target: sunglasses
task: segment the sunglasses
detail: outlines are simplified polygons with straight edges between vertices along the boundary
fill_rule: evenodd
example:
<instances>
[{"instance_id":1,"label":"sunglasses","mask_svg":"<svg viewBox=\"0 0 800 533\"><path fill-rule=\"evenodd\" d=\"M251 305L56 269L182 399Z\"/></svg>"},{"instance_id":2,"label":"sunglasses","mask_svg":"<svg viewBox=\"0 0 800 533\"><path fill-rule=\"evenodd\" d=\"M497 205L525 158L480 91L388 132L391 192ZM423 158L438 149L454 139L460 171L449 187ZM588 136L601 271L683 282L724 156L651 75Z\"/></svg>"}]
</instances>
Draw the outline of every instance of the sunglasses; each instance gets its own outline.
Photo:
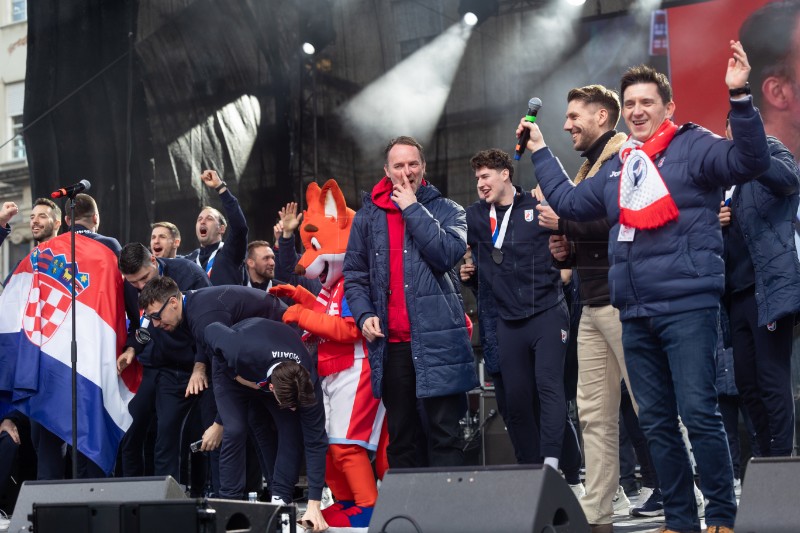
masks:
<instances>
[{"instance_id":1,"label":"sunglasses","mask_svg":"<svg viewBox=\"0 0 800 533\"><path fill-rule=\"evenodd\" d=\"M151 314L143 313L142 316L145 319L152 321L161 321L161 315L167 305L173 297L176 297L176 295L169 296L161 307L157 312Z\"/></svg>"}]
</instances>

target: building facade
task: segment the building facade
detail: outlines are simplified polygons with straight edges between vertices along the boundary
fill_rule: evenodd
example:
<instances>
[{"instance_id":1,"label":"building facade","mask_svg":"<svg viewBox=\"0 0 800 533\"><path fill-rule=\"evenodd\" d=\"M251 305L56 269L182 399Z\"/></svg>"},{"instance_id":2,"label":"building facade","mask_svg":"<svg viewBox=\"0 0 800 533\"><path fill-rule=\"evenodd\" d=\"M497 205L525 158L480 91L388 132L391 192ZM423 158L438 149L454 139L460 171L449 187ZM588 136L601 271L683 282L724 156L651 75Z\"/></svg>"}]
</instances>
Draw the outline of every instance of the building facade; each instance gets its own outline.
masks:
<instances>
[{"instance_id":1,"label":"building facade","mask_svg":"<svg viewBox=\"0 0 800 533\"><path fill-rule=\"evenodd\" d=\"M27 0L0 0L0 146L0 202L14 201L20 208L20 212L11 222L12 232L0 249L0 281L5 280L10 270L31 250L32 240L28 222L32 201L25 145L21 132L23 127L23 113L27 48Z\"/></svg>"}]
</instances>

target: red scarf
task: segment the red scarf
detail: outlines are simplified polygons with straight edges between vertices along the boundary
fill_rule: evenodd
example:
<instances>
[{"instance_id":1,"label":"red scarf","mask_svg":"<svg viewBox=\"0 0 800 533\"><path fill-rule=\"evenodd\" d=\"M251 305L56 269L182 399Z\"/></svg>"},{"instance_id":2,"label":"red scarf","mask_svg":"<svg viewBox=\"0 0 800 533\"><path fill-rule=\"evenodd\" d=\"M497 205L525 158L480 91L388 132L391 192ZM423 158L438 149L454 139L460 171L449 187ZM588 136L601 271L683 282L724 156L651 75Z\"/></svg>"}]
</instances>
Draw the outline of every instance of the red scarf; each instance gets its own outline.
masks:
<instances>
[{"instance_id":1,"label":"red scarf","mask_svg":"<svg viewBox=\"0 0 800 533\"><path fill-rule=\"evenodd\" d=\"M389 238L389 269L388 324L381 326L388 335L388 342L407 342L411 341L410 324L405 297L404 264L405 224L401 211L391 198L393 187L390 178L385 177L373 188L372 197L374 204L385 211L387 219Z\"/></svg>"},{"instance_id":2,"label":"red scarf","mask_svg":"<svg viewBox=\"0 0 800 533\"><path fill-rule=\"evenodd\" d=\"M679 129L671 120L665 119L657 131L643 143L629 137L620 150L620 157L623 163L620 176L619 191L620 224L638 229L652 229L660 227L678 217L679 211L653 161L665 151Z\"/></svg>"}]
</instances>

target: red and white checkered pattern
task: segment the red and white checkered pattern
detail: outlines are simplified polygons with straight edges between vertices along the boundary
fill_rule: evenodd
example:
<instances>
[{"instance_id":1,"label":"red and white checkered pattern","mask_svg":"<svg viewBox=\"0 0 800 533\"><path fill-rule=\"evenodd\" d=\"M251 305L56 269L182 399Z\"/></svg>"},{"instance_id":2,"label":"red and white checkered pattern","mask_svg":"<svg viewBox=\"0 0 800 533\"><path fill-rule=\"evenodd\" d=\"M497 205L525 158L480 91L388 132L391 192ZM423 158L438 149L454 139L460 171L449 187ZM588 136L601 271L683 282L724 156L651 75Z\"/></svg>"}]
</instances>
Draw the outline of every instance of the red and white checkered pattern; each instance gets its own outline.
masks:
<instances>
[{"instance_id":1,"label":"red and white checkered pattern","mask_svg":"<svg viewBox=\"0 0 800 533\"><path fill-rule=\"evenodd\" d=\"M71 307L71 301L70 294L57 282L39 274L35 274L29 295L25 313L23 317L23 328L28 338L38 346L42 346L48 342L63 322Z\"/></svg>"}]
</instances>

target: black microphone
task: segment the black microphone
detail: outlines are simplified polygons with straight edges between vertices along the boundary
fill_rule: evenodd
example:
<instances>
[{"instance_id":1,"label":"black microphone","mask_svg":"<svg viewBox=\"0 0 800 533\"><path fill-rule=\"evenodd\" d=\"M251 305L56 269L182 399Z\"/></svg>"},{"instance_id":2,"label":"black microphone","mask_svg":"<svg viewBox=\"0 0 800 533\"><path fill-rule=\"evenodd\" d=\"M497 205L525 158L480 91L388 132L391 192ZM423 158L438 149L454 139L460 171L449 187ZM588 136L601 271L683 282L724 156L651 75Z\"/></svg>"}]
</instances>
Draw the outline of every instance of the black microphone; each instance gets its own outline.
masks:
<instances>
[{"instance_id":1,"label":"black microphone","mask_svg":"<svg viewBox=\"0 0 800 533\"><path fill-rule=\"evenodd\" d=\"M91 188L91 185L89 181L84 179L77 183L63 188L59 189L51 194L51 198L55 199L65 197L73 197L77 194Z\"/></svg>"},{"instance_id":2,"label":"black microphone","mask_svg":"<svg viewBox=\"0 0 800 533\"><path fill-rule=\"evenodd\" d=\"M537 115L542 106L542 101L538 98L534 97L529 100L526 121L534 123L536 120ZM524 128L522 133L519 138L514 157L515 160L520 160L530 136L530 130Z\"/></svg>"}]
</instances>

